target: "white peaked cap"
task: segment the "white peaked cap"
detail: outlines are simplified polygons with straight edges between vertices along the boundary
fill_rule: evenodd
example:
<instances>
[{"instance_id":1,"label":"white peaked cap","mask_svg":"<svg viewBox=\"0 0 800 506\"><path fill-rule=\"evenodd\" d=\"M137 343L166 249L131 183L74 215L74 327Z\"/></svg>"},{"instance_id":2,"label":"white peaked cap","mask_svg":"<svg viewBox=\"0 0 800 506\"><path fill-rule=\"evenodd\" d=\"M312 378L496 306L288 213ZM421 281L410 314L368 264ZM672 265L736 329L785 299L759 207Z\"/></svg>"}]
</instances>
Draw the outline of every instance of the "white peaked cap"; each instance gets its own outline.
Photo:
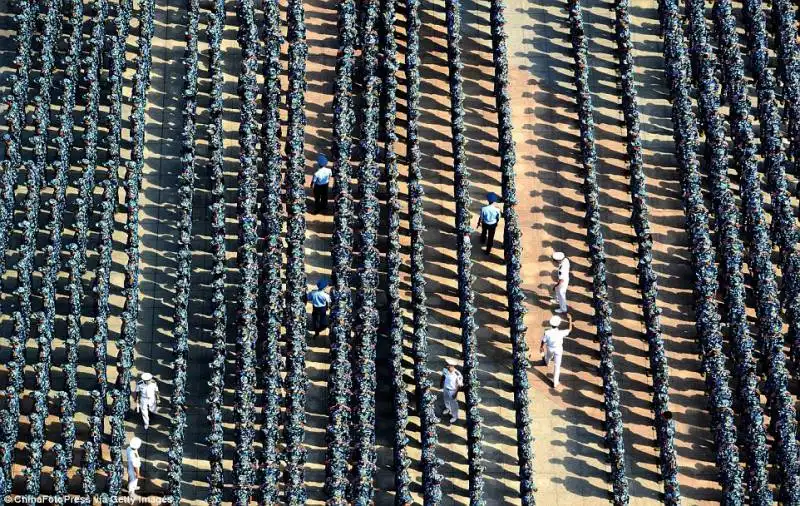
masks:
<instances>
[{"instance_id":1,"label":"white peaked cap","mask_svg":"<svg viewBox=\"0 0 800 506\"><path fill-rule=\"evenodd\" d=\"M150 381L153 377L151 373L146 372L141 374L141 380L146 381Z\"/></svg>"},{"instance_id":2,"label":"white peaked cap","mask_svg":"<svg viewBox=\"0 0 800 506\"><path fill-rule=\"evenodd\" d=\"M140 448L142 444L142 440L137 437L133 437L135 438L132 438L129 444L130 447L136 450Z\"/></svg>"},{"instance_id":3,"label":"white peaked cap","mask_svg":"<svg viewBox=\"0 0 800 506\"><path fill-rule=\"evenodd\" d=\"M561 261L565 258L565 254L562 252L558 251L553 253L552 257L554 261Z\"/></svg>"},{"instance_id":4,"label":"white peaked cap","mask_svg":"<svg viewBox=\"0 0 800 506\"><path fill-rule=\"evenodd\" d=\"M549 321L549 324L553 327L558 327L562 322L562 318L556 315L554 317L553 315Z\"/></svg>"},{"instance_id":5,"label":"white peaked cap","mask_svg":"<svg viewBox=\"0 0 800 506\"><path fill-rule=\"evenodd\" d=\"M448 356L445 360L446 365L451 366L456 366L458 365L456 360L449 357Z\"/></svg>"}]
</instances>

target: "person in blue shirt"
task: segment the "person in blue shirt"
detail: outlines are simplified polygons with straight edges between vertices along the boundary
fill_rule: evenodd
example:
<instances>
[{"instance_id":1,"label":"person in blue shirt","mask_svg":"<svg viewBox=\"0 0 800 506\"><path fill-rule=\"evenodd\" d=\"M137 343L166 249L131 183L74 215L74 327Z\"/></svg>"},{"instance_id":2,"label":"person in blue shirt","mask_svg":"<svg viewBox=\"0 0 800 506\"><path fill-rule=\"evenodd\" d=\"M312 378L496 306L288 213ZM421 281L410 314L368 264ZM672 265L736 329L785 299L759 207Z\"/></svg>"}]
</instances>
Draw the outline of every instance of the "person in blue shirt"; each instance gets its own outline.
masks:
<instances>
[{"instance_id":1,"label":"person in blue shirt","mask_svg":"<svg viewBox=\"0 0 800 506\"><path fill-rule=\"evenodd\" d=\"M493 244L495 233L501 214L500 210L493 205L500 199L496 193L490 192L487 196L488 204L481 208L478 224L481 228L481 244L486 244L485 254L490 255Z\"/></svg>"},{"instance_id":2,"label":"person in blue shirt","mask_svg":"<svg viewBox=\"0 0 800 506\"><path fill-rule=\"evenodd\" d=\"M317 283L317 289L311 292L307 295L307 299L312 305L312 328L315 333L313 337L318 338L320 333L327 325L327 309L331 303L331 299L329 295L325 290L328 285L328 279L322 278Z\"/></svg>"},{"instance_id":3,"label":"person in blue shirt","mask_svg":"<svg viewBox=\"0 0 800 506\"><path fill-rule=\"evenodd\" d=\"M319 154L317 160L318 170L312 175L311 184L315 203L313 212L318 213L323 210L327 210L328 204L328 193L330 180L332 176L332 170L327 167L328 163L327 157L323 154Z\"/></svg>"}]
</instances>

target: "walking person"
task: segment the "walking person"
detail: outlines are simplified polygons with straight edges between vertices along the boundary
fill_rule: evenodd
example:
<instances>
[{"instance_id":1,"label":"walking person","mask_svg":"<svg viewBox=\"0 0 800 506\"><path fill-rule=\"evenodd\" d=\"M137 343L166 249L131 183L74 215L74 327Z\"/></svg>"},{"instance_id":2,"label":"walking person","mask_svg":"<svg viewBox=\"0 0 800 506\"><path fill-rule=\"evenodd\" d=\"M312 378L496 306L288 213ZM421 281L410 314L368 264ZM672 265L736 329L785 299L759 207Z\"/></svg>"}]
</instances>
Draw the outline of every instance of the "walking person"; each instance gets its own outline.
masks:
<instances>
[{"instance_id":1,"label":"walking person","mask_svg":"<svg viewBox=\"0 0 800 506\"><path fill-rule=\"evenodd\" d=\"M327 167L328 163L327 157L323 154L319 154L317 160L318 169L312 177L311 184L314 197L314 212L318 213L323 210L327 210L328 204L328 195L330 179L332 175L331 169Z\"/></svg>"},{"instance_id":2,"label":"walking person","mask_svg":"<svg viewBox=\"0 0 800 506\"><path fill-rule=\"evenodd\" d=\"M328 279L322 278L317 283L317 289L308 294L307 299L312 305L312 329L315 331L314 338L318 338L320 333L327 325L327 310L331 303L331 299L329 295L325 290L328 285Z\"/></svg>"},{"instance_id":3,"label":"walking person","mask_svg":"<svg viewBox=\"0 0 800 506\"><path fill-rule=\"evenodd\" d=\"M563 252L555 252L552 256L553 260L558 263L557 272L557 282L554 288L556 301L559 307L555 311L556 313L561 314L566 313L568 309L566 296L570 278L570 262Z\"/></svg>"},{"instance_id":4,"label":"walking person","mask_svg":"<svg viewBox=\"0 0 800 506\"><path fill-rule=\"evenodd\" d=\"M128 495L133 499L137 498L138 482L141 476L141 459L138 453L138 449L140 448L142 443L141 439L137 437L133 437L130 442L128 447L126 450L127 466L128 480Z\"/></svg>"},{"instance_id":5,"label":"walking person","mask_svg":"<svg viewBox=\"0 0 800 506\"><path fill-rule=\"evenodd\" d=\"M560 381L560 371L563 354L563 346L564 340L569 334L572 329L572 318L568 316L569 325L567 329L559 329L563 319L558 316L554 316L549 320L550 328L545 331L540 343L540 354L544 351L542 361L545 366L549 366L551 361L553 364L553 387L558 388Z\"/></svg>"},{"instance_id":6,"label":"walking person","mask_svg":"<svg viewBox=\"0 0 800 506\"><path fill-rule=\"evenodd\" d=\"M462 374L456 368L455 361L448 358L446 361L446 368L442 370L442 376L440 384L440 388L442 388L442 394L444 407L443 414L451 416L450 423L454 423L458 421L458 406L457 395L459 390L464 386Z\"/></svg>"},{"instance_id":7,"label":"walking person","mask_svg":"<svg viewBox=\"0 0 800 506\"><path fill-rule=\"evenodd\" d=\"M493 205L499 201L499 196L493 192L487 194L488 204L481 208L478 224L481 228L481 237L480 235L481 244L486 244L485 254L490 255L494 240L495 233L501 214L500 210Z\"/></svg>"},{"instance_id":8,"label":"walking person","mask_svg":"<svg viewBox=\"0 0 800 506\"><path fill-rule=\"evenodd\" d=\"M142 373L139 381L134 392L134 397L137 402L137 408L141 415L145 430L149 429L150 419L150 414L155 413L158 405L159 397L159 391L157 383L154 381L151 373Z\"/></svg>"}]
</instances>

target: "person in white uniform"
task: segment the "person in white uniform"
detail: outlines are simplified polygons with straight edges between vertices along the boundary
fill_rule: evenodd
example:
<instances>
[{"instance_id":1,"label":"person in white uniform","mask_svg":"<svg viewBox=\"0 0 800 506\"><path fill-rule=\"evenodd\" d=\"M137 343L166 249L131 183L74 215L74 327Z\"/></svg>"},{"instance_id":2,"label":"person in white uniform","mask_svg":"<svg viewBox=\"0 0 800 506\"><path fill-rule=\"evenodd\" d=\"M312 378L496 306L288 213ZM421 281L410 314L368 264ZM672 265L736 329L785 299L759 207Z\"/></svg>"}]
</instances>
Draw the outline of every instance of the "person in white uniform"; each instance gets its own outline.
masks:
<instances>
[{"instance_id":1,"label":"person in white uniform","mask_svg":"<svg viewBox=\"0 0 800 506\"><path fill-rule=\"evenodd\" d=\"M455 360L450 359L446 359L446 368L442 370L442 376L440 384L440 388L442 388L443 403L445 408L442 414L451 416L450 423L455 423L458 419L458 405L457 396L459 389L463 387L463 376L456 368Z\"/></svg>"},{"instance_id":2,"label":"person in white uniform","mask_svg":"<svg viewBox=\"0 0 800 506\"><path fill-rule=\"evenodd\" d=\"M138 449L141 447L142 441L137 437L132 438L126 451L128 479L128 495L135 498L138 487L138 481L141 475L141 459L138 453Z\"/></svg>"},{"instance_id":3,"label":"person in white uniform","mask_svg":"<svg viewBox=\"0 0 800 506\"><path fill-rule=\"evenodd\" d=\"M568 309L566 296L570 278L570 262L563 252L555 252L552 257L554 261L558 263L557 274L557 282L554 288L556 301L559 306L555 311L558 314L566 313Z\"/></svg>"},{"instance_id":4,"label":"person in white uniform","mask_svg":"<svg viewBox=\"0 0 800 506\"><path fill-rule=\"evenodd\" d=\"M152 373L143 373L138 381L134 395L138 404L138 409L141 414L145 429L149 429L150 414L155 412L157 408L159 397L159 391L157 383L153 379Z\"/></svg>"},{"instance_id":5,"label":"person in white uniform","mask_svg":"<svg viewBox=\"0 0 800 506\"><path fill-rule=\"evenodd\" d=\"M540 355L544 350L543 359L544 366L549 366L551 361L553 364L553 388L559 387L560 371L563 354L563 346L564 340L569 334L572 328L572 319L568 316L569 326L567 329L558 329L562 322L561 316L554 316L549 320L550 328L544 332L540 345Z\"/></svg>"},{"instance_id":6,"label":"person in white uniform","mask_svg":"<svg viewBox=\"0 0 800 506\"><path fill-rule=\"evenodd\" d=\"M326 155L320 154L317 159L318 168L312 177L311 183L315 204L314 208L316 213L327 209L328 205L328 194L330 179L332 176L332 170L327 167L328 161Z\"/></svg>"}]
</instances>

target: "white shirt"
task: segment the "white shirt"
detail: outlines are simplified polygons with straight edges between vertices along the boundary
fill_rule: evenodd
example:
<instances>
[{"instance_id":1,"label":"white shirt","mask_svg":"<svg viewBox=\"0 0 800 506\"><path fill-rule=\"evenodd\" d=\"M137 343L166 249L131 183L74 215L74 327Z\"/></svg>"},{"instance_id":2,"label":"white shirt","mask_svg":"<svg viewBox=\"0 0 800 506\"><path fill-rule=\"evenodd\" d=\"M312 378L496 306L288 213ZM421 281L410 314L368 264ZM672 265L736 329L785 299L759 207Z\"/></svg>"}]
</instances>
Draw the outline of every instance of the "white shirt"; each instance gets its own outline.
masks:
<instances>
[{"instance_id":1,"label":"white shirt","mask_svg":"<svg viewBox=\"0 0 800 506\"><path fill-rule=\"evenodd\" d=\"M151 381L145 382L141 381L137 383L136 392L140 395L140 403L150 405L155 404L159 390L156 381Z\"/></svg>"},{"instance_id":2,"label":"white shirt","mask_svg":"<svg viewBox=\"0 0 800 506\"><path fill-rule=\"evenodd\" d=\"M569 260L565 258L565 259L561 261L558 267L558 280L563 282L568 285L570 277L570 264Z\"/></svg>"},{"instance_id":3,"label":"white shirt","mask_svg":"<svg viewBox=\"0 0 800 506\"><path fill-rule=\"evenodd\" d=\"M126 451L127 456L128 468L128 480L131 481L136 479L136 469L139 469L141 465L141 460L138 451L129 446Z\"/></svg>"},{"instance_id":4,"label":"white shirt","mask_svg":"<svg viewBox=\"0 0 800 506\"><path fill-rule=\"evenodd\" d=\"M463 377L461 373L456 369L451 373L448 368L444 368L442 372L444 379L444 383L443 388L447 390L457 390L462 383L463 385Z\"/></svg>"},{"instance_id":5,"label":"white shirt","mask_svg":"<svg viewBox=\"0 0 800 506\"><path fill-rule=\"evenodd\" d=\"M312 179L312 185L323 185L328 184L329 180L332 175L331 169L326 167L322 167L315 172Z\"/></svg>"},{"instance_id":6,"label":"white shirt","mask_svg":"<svg viewBox=\"0 0 800 506\"><path fill-rule=\"evenodd\" d=\"M563 344L564 340L570 332L568 328L563 330L555 328L551 328L546 330L544 334L543 342L547 348L552 353L559 353L563 352Z\"/></svg>"}]
</instances>

